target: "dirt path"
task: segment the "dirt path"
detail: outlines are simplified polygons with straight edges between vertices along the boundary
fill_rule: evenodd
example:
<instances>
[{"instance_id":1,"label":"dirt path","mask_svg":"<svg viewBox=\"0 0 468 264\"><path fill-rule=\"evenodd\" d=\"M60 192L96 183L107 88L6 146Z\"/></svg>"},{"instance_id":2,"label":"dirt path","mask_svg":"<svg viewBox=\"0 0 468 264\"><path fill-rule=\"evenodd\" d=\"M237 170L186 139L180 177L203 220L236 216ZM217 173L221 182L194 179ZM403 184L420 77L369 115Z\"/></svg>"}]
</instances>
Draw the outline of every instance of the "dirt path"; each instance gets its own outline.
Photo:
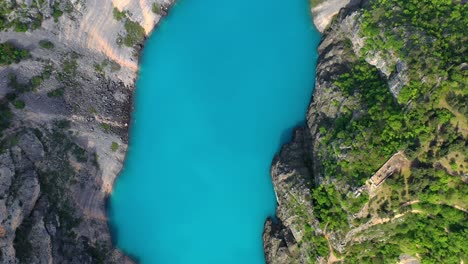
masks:
<instances>
[{"instance_id":1,"label":"dirt path","mask_svg":"<svg viewBox=\"0 0 468 264\"><path fill-rule=\"evenodd\" d=\"M370 221L358 227L351 230L347 233L345 237L344 242L346 244L359 233L366 230L371 227L393 221L394 220L402 217L409 213L423 213L423 211L415 209L412 210L404 213L398 214L391 218L382 218L378 217L374 218Z\"/></svg>"},{"instance_id":2,"label":"dirt path","mask_svg":"<svg viewBox=\"0 0 468 264\"><path fill-rule=\"evenodd\" d=\"M343 259L339 258L338 258L335 256L333 248L329 240L329 236L326 230L327 230L328 222L325 226L324 231L324 236L327 241L329 249L329 256L327 262L329 264L339 262Z\"/></svg>"}]
</instances>

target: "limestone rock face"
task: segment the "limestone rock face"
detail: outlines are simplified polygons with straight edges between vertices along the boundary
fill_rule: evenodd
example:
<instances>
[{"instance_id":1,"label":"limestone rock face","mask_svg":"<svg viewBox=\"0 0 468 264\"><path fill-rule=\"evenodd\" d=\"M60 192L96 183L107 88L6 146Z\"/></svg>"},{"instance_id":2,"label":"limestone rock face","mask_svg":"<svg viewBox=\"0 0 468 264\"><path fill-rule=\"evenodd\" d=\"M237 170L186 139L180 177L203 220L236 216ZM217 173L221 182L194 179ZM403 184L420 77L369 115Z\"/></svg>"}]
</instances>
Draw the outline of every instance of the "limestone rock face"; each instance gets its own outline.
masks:
<instances>
[{"instance_id":1,"label":"limestone rock face","mask_svg":"<svg viewBox=\"0 0 468 264\"><path fill-rule=\"evenodd\" d=\"M319 32L323 33L331 23L333 19L333 17L337 15L342 8L355 6L359 4L360 0L326 0L328 1L323 1L319 4L315 6L312 6L311 12L312 12L314 23L316 27Z\"/></svg>"},{"instance_id":2,"label":"limestone rock face","mask_svg":"<svg viewBox=\"0 0 468 264\"><path fill-rule=\"evenodd\" d=\"M350 61L356 60L354 56L349 56L349 48L347 42L351 38L355 23L350 20L345 23L334 23L326 32L318 48L319 56L316 72L316 80L313 98L307 113L307 127L296 128L291 142L283 146L280 152L273 161L271 169L271 175L278 199L277 216L280 222L275 225L270 219L265 223L264 238L267 263L283 264L290 263L310 263L310 246L306 243L301 243L304 236L305 224L315 224L313 216L313 208L310 197L310 191L313 183L321 179L318 168L320 164L314 161L317 154L316 148L321 137L319 130L320 124L328 118L335 118L340 115L343 108L358 103L355 99L344 96L334 84L332 76L336 76L347 69ZM338 21L342 21L351 13L343 10L338 16ZM321 232L320 228L316 224L316 232Z\"/></svg>"},{"instance_id":3,"label":"limestone rock face","mask_svg":"<svg viewBox=\"0 0 468 264\"><path fill-rule=\"evenodd\" d=\"M310 200L311 188L314 184L321 183L324 179L321 167L321 144L324 131L320 131L320 127L326 127L327 122L332 122L343 115L349 109L362 109L358 98L351 96L345 96L334 83L341 74L350 71L350 67L357 62L359 57L364 57L369 64L376 67L387 82L391 92L396 96L401 88L406 82L406 67L405 62L390 54L383 54L379 51L370 50L365 54L361 54L366 40L360 35L361 28L360 19L362 14L359 10L362 1L326 1L313 9L314 21L323 33L322 39L318 49L319 56L316 71L315 87L312 100L306 115L307 126L296 129L291 142L283 146L279 153L272 162L271 175L278 201L277 212L278 221L266 220L263 237L267 263L281 264L300 263L326 263L326 259L312 259L311 254L311 243L303 243L307 226L317 234L324 234L325 230L322 230L314 216L314 210ZM334 21L331 25L321 18L324 14L316 13L333 3L339 7ZM343 238L335 234L331 234L328 239L335 250L341 251ZM333 9L329 7L328 15Z\"/></svg>"},{"instance_id":4,"label":"limestone rock face","mask_svg":"<svg viewBox=\"0 0 468 264\"><path fill-rule=\"evenodd\" d=\"M115 180L122 167L126 152L134 87L138 69L138 57L143 45L142 40L132 47L119 44L119 38L126 34L125 21L114 18L114 9L126 13L126 20L139 23L147 36L165 13L172 0L111 1L89 0L12 1L6 0L6 4L18 3L10 15L18 17L20 21L27 23L42 13L43 21L37 29L19 33L12 28L0 31L0 43L7 42L29 51L31 57L10 65L0 65L0 105L8 108L11 114L7 129L0 128L0 263L14 264L19 263L132 263L134 262L113 246L106 216L106 199L110 194ZM7 95L13 94L26 104L24 108L16 108ZM154 2L163 7L162 12L152 12ZM56 7L62 11L61 16L53 17ZM119 145L118 151L111 151L113 141Z\"/></svg>"}]
</instances>

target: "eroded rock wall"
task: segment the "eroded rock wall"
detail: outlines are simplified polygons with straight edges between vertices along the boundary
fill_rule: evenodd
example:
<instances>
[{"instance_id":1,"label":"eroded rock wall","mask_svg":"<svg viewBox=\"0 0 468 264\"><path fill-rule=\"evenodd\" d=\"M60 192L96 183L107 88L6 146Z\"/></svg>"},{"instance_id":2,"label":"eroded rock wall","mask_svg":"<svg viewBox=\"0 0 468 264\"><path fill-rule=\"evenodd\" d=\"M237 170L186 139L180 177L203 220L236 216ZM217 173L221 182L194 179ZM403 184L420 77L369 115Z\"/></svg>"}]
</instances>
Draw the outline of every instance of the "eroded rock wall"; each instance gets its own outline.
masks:
<instances>
[{"instance_id":1,"label":"eroded rock wall","mask_svg":"<svg viewBox=\"0 0 468 264\"><path fill-rule=\"evenodd\" d=\"M47 1L38 8L42 1L25 1L7 17L19 17L20 21L28 23L32 16L43 15L43 22L37 29L20 32L13 28L3 30L0 34L0 43L9 43L29 51L31 56L16 63L0 66L0 104L10 110L2 113L9 126L0 132L0 263L130 263L134 262L113 246L106 216L106 199L110 194L115 180L122 167L127 148L128 131L138 68L138 59L144 38L130 48L117 41L128 33L124 21L137 22L144 30L144 34L148 35L161 18L172 1L137 0L133 1L68 0L60 1ZM114 11L125 12L125 19L117 20ZM59 8L63 14L56 15ZM154 12L154 6L159 8Z\"/></svg>"}]
</instances>

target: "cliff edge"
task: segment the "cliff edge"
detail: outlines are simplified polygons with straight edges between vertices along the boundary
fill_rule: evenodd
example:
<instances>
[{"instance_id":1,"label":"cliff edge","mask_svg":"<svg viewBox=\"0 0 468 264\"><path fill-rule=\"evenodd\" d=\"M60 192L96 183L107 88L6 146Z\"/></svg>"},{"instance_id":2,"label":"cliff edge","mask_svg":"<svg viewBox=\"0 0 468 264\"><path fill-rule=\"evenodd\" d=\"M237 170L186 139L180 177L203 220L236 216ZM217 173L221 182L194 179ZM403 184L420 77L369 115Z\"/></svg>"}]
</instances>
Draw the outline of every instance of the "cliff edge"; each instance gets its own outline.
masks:
<instances>
[{"instance_id":1,"label":"cliff edge","mask_svg":"<svg viewBox=\"0 0 468 264\"><path fill-rule=\"evenodd\" d=\"M468 113L463 105L468 95L466 84L467 72L467 49L461 48L467 39L462 25L467 25L468 7L463 1L422 1L411 0L397 3L393 1L312 1L312 10L317 27L323 34L318 50L319 54L313 98L306 115L308 126L296 128L291 143L285 144L272 162L271 175L278 200L277 218L266 220L263 238L267 263L419 263L425 261L437 263L458 263L467 261L467 252L463 242L466 238L467 196L467 121Z\"/></svg>"},{"instance_id":2,"label":"cliff edge","mask_svg":"<svg viewBox=\"0 0 468 264\"><path fill-rule=\"evenodd\" d=\"M146 37L166 12L172 1L119 1L79 0L13 1L0 1L0 226L0 263L130 263L134 262L113 246L106 214L106 199L111 193L113 184L122 167L126 152L132 102L138 68L139 53Z\"/></svg>"}]
</instances>

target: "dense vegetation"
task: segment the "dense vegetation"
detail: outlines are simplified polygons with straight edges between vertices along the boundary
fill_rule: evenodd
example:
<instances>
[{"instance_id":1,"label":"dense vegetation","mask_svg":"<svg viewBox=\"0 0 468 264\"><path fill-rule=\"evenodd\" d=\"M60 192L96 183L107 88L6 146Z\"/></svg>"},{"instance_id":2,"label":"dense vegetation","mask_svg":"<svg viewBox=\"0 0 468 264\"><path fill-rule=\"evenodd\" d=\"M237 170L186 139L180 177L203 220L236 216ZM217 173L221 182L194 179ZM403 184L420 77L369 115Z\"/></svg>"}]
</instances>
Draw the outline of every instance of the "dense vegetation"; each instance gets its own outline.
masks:
<instances>
[{"instance_id":1,"label":"dense vegetation","mask_svg":"<svg viewBox=\"0 0 468 264\"><path fill-rule=\"evenodd\" d=\"M30 56L30 54L27 50L19 48L14 45L10 43L0 43L0 65L8 65L13 63L17 63L26 58Z\"/></svg>"},{"instance_id":2,"label":"dense vegetation","mask_svg":"<svg viewBox=\"0 0 468 264\"><path fill-rule=\"evenodd\" d=\"M412 254L419 254L423 263L459 263L462 259L466 260L467 256L466 248L465 244L467 236L466 214L460 211L447 206L442 206L430 204L424 204L418 207L423 208L425 213L419 213L407 214L402 221L398 221L382 226L376 226L367 230L366 235L371 236L377 232L384 232L385 242L379 241L381 239L372 239L363 243L354 245L353 249L345 258L351 263L395 263L399 255L403 253Z\"/></svg>"},{"instance_id":3,"label":"dense vegetation","mask_svg":"<svg viewBox=\"0 0 468 264\"><path fill-rule=\"evenodd\" d=\"M466 27L468 23L468 5L453 0L413 0L403 1L375 0L364 6L360 20L362 36L366 38L364 48L355 56L351 48L346 51L352 61L340 76L335 76L334 84L344 96L357 99L358 103L345 108L337 118L325 120L320 126L321 139L319 150L322 171L327 179L311 190L311 201L314 207L314 217L325 227L346 243L345 251L335 254L346 263L396 263L403 253L419 258L422 263L458 263L468 261L468 249L465 242L468 238L468 215L466 211L468 204L467 174L468 158L467 138L468 132L468 66L466 62L468 57ZM365 55L377 53L393 65L394 73L397 67L395 57L407 68L407 84L395 95L390 93L386 79L376 68L365 61ZM380 186L355 197L351 192L361 186L394 154L402 150L409 162L401 165L400 170L392 175ZM345 240L345 234L364 224L368 226L354 234L355 240ZM330 184L329 179L338 180L338 184ZM316 255L326 257L325 251ZM313 243L317 236L308 239Z\"/></svg>"}]
</instances>

